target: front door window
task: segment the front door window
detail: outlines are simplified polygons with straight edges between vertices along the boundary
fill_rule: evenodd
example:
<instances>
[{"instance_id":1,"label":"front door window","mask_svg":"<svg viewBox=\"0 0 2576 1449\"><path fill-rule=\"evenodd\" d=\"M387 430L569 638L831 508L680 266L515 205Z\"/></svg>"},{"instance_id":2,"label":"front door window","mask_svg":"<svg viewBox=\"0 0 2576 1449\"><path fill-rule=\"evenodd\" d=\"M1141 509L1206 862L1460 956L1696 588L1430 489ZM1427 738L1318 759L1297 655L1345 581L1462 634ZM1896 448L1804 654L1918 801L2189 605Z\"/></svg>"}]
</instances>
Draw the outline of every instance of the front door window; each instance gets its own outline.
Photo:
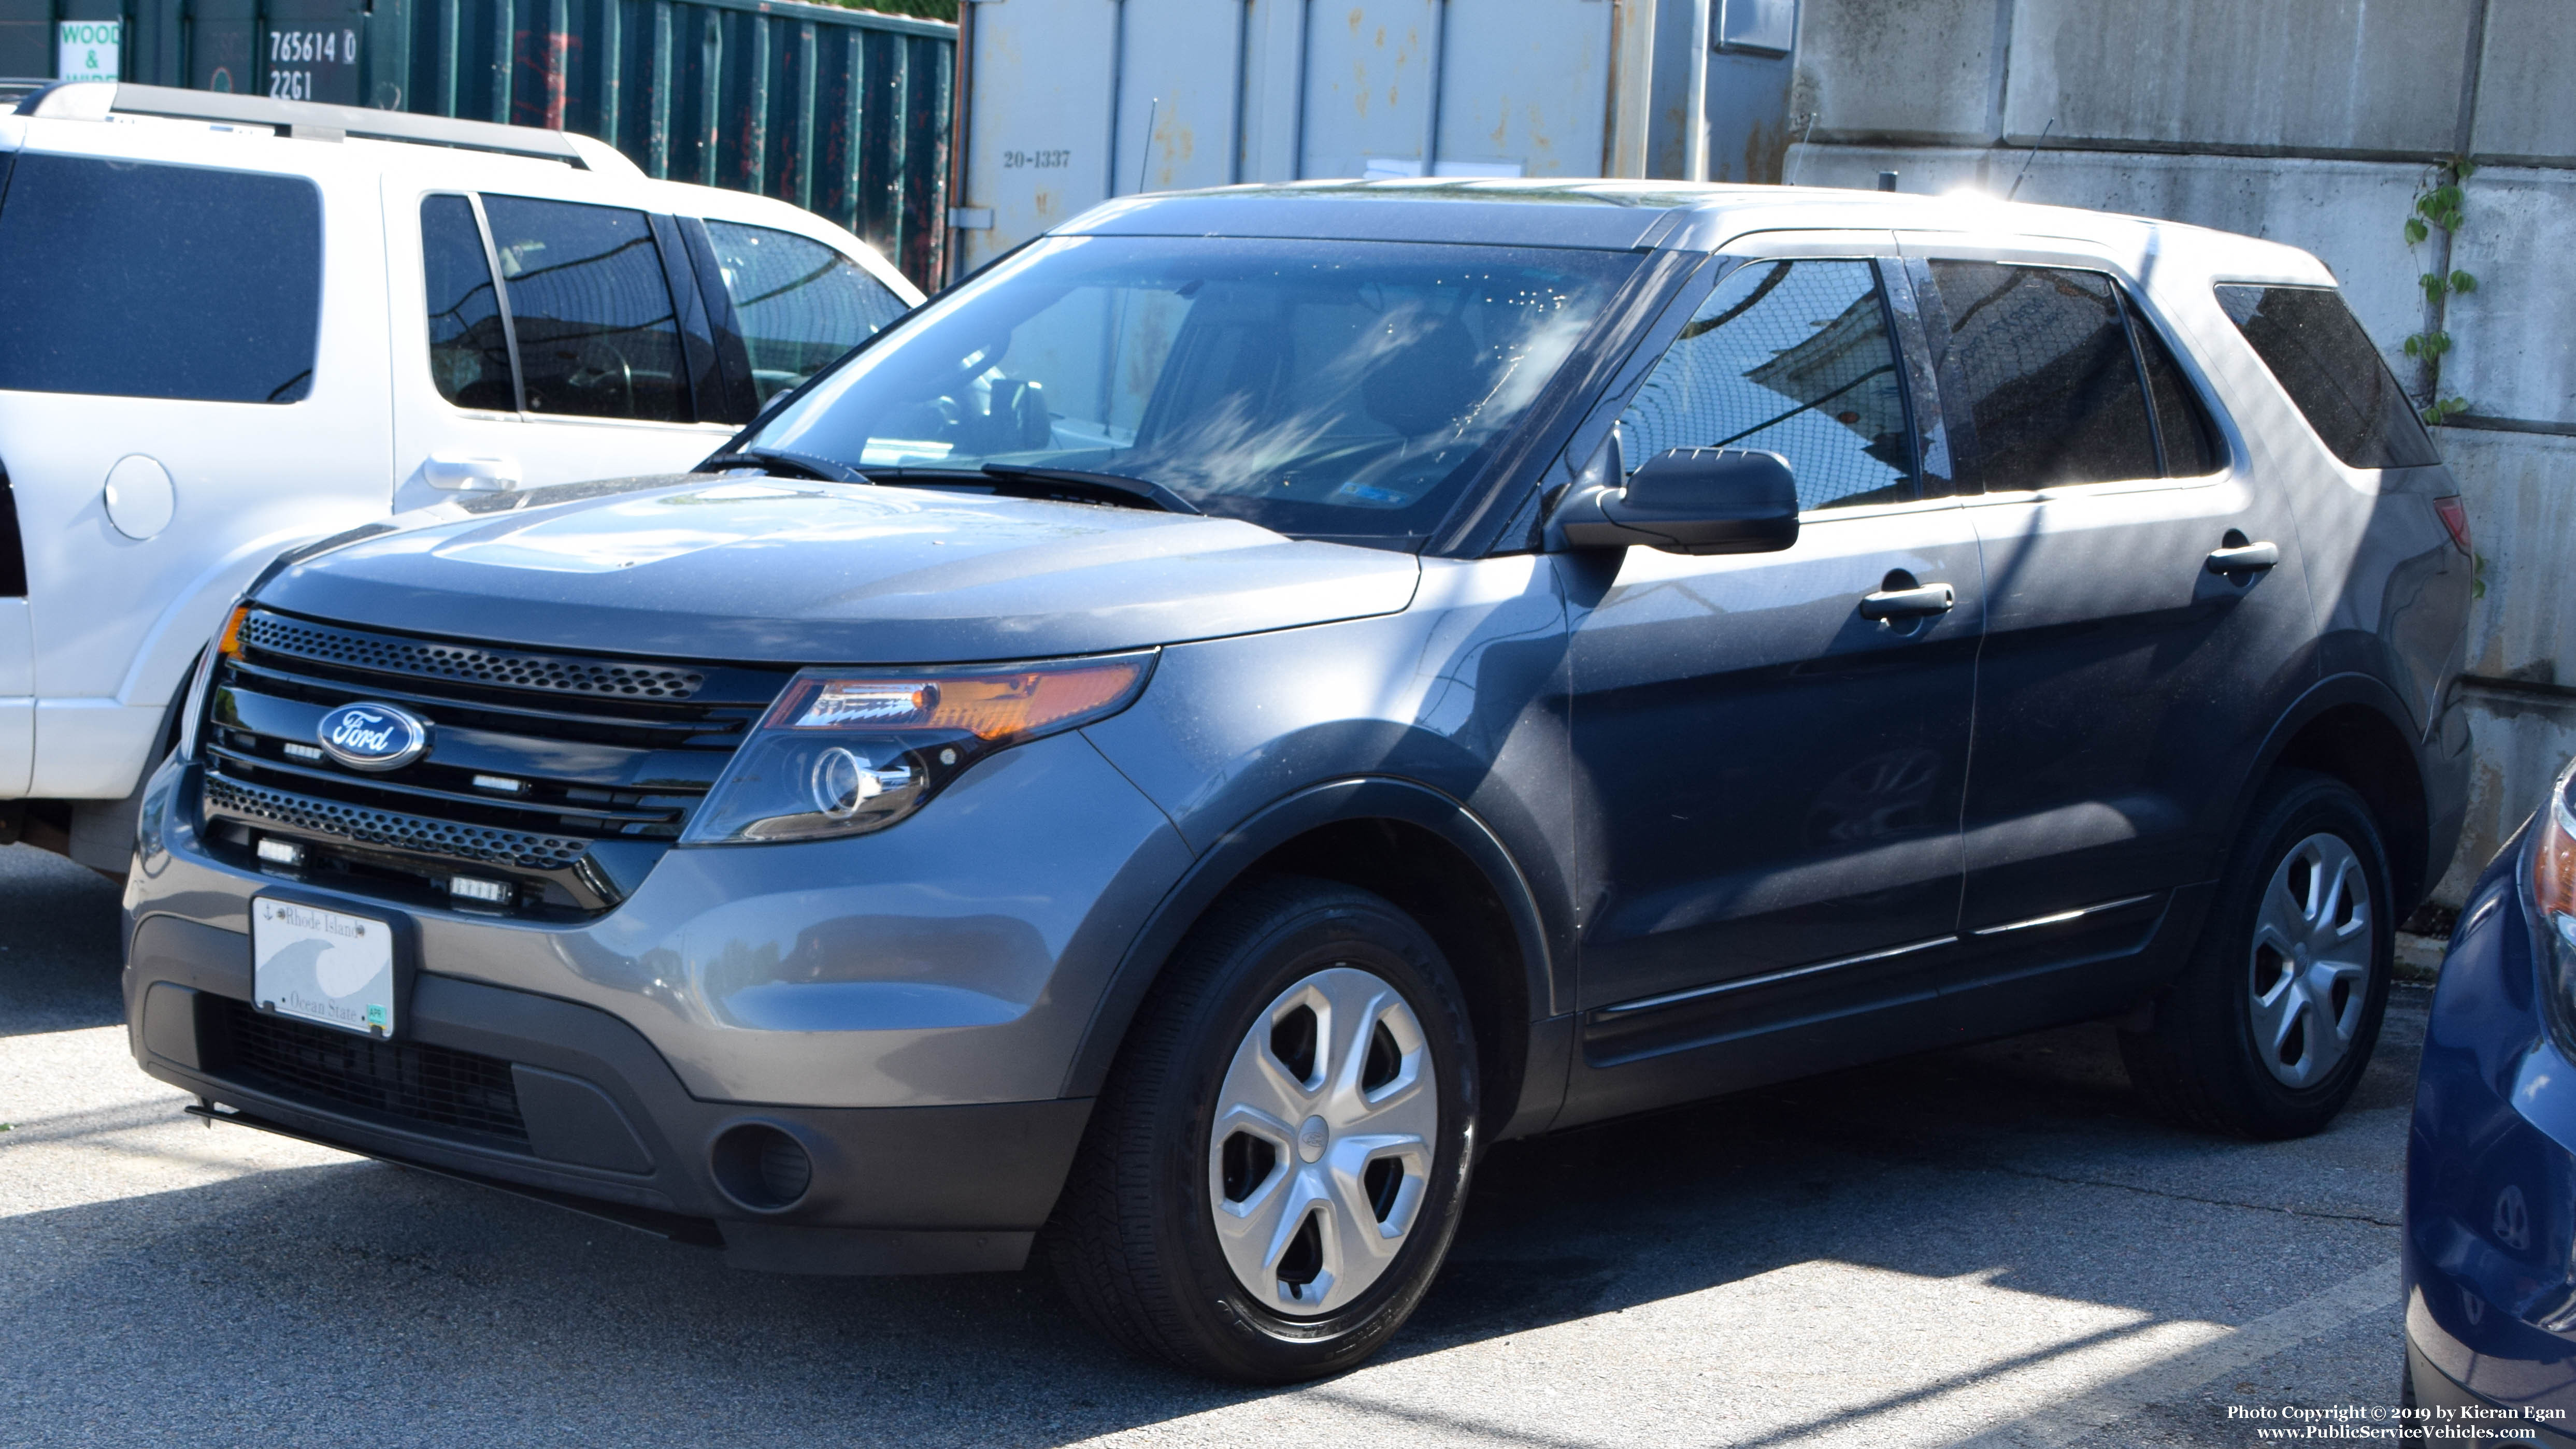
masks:
<instances>
[{"instance_id":1,"label":"front door window","mask_svg":"<svg viewBox=\"0 0 2576 1449\"><path fill-rule=\"evenodd\" d=\"M1803 509L1908 501L1918 495L1904 398L1875 267L1862 259L1748 261L1718 284L1630 403L1620 421L1623 454L1630 469L1670 448L1731 447L1778 452L1791 463Z\"/></svg>"}]
</instances>

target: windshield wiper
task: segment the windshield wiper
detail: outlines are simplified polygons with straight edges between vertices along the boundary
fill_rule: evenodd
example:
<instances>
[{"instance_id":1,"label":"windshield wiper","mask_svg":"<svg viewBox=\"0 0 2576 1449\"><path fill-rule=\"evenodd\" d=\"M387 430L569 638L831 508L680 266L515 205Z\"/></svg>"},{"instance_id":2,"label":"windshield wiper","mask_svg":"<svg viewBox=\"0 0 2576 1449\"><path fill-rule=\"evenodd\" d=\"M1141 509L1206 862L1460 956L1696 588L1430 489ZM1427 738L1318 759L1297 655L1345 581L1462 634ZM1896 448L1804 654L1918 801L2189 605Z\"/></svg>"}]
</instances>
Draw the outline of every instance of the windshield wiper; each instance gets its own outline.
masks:
<instances>
[{"instance_id":1,"label":"windshield wiper","mask_svg":"<svg viewBox=\"0 0 2576 1449\"><path fill-rule=\"evenodd\" d=\"M870 480L861 472L835 460L815 455L768 448L748 447L715 454L702 462L695 471L710 471L729 466L750 465L770 474L847 483L865 483Z\"/></svg>"},{"instance_id":2,"label":"windshield wiper","mask_svg":"<svg viewBox=\"0 0 2576 1449\"><path fill-rule=\"evenodd\" d=\"M986 463L981 471L1002 482L1040 484L1046 493L1085 492L1100 501L1196 516L1203 511L1174 491L1151 481L1114 473L1017 465Z\"/></svg>"},{"instance_id":3,"label":"windshield wiper","mask_svg":"<svg viewBox=\"0 0 2576 1449\"><path fill-rule=\"evenodd\" d=\"M863 468L867 481L931 485L950 484L983 486L1000 495L1046 498L1069 498L1197 516L1203 512L1183 497L1161 485L1120 474L1008 464L989 463L977 468L924 465L904 465Z\"/></svg>"}]
</instances>

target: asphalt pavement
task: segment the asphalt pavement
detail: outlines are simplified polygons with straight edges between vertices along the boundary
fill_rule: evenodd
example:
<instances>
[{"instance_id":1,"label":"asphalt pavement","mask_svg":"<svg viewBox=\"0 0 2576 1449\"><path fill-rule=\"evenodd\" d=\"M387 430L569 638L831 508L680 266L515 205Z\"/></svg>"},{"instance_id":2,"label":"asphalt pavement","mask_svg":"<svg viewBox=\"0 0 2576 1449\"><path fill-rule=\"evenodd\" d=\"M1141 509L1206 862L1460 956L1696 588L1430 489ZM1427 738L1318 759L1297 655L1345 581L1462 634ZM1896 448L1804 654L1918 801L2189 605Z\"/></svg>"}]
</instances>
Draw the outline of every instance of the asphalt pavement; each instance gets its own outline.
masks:
<instances>
[{"instance_id":1,"label":"asphalt pavement","mask_svg":"<svg viewBox=\"0 0 2576 1449\"><path fill-rule=\"evenodd\" d=\"M1045 1272L932 1279L796 1279L732 1271L713 1254L302 1143L182 1117L186 1098L134 1068L120 1023L116 888L59 858L0 848L0 1236L0 1444L623 1446L1445 1444L1528 1446L2247 1446L2274 1412L2393 1404L2400 1350L2396 1278L2400 1168L2426 989L2400 985L2378 1056L2353 1107L2324 1135L2285 1145L2217 1141L2165 1128L2130 1096L2107 1028L2075 1028L1944 1052L1494 1150L1480 1167L1461 1237L1441 1281L1388 1353L1341 1379L1282 1391L1213 1385L1128 1360L1082 1330Z\"/></svg>"}]
</instances>

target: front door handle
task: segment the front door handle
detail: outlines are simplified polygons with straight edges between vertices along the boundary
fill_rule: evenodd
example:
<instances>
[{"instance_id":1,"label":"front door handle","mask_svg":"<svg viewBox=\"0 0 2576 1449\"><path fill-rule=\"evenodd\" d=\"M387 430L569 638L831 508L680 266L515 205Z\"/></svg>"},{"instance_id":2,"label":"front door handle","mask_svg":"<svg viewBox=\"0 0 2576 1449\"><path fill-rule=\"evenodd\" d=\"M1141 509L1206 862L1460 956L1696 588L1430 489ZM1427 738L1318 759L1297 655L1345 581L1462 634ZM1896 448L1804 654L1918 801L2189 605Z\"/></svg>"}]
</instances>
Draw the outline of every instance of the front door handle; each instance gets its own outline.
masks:
<instances>
[{"instance_id":1,"label":"front door handle","mask_svg":"<svg viewBox=\"0 0 2576 1449\"><path fill-rule=\"evenodd\" d=\"M2266 541L2219 548L2208 555L2205 566L2209 572L2222 575L2269 570L2280 562L2279 548L2274 543Z\"/></svg>"},{"instance_id":2,"label":"front door handle","mask_svg":"<svg viewBox=\"0 0 2576 1449\"><path fill-rule=\"evenodd\" d=\"M522 475L516 460L502 457L473 457L433 453L422 465L422 477L431 487L447 491L500 492L516 491L521 485Z\"/></svg>"},{"instance_id":3,"label":"front door handle","mask_svg":"<svg viewBox=\"0 0 2576 1449\"><path fill-rule=\"evenodd\" d=\"M1862 596L1859 612L1866 618L1877 620L1945 614L1955 607L1955 592L1951 586L1938 582L1914 587L1881 590Z\"/></svg>"}]
</instances>

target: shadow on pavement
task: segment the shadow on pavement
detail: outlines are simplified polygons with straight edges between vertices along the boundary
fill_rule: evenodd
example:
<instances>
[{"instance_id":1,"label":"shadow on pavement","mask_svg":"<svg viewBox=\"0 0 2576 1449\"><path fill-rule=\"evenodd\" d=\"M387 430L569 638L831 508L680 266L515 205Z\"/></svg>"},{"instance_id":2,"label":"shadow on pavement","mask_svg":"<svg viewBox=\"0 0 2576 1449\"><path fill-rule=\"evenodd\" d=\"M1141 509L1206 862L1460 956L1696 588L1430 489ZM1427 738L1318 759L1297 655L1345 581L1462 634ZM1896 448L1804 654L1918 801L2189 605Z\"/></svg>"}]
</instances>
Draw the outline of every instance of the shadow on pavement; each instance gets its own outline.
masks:
<instances>
[{"instance_id":1,"label":"shadow on pavement","mask_svg":"<svg viewBox=\"0 0 2576 1449\"><path fill-rule=\"evenodd\" d=\"M91 870L28 845L0 847L0 972L0 1037L121 1024L121 888Z\"/></svg>"},{"instance_id":2,"label":"shadow on pavement","mask_svg":"<svg viewBox=\"0 0 2576 1449\"><path fill-rule=\"evenodd\" d=\"M106 1443L183 1434L189 1444L348 1441L501 1444L1060 1443L1263 1397L1129 1362L1082 1330L1045 1274L866 1280L764 1277L728 1269L715 1257L419 1174L355 1163L269 1171L206 1186L15 1217L0 1276L0 1441L45 1440L67 1423ZM2401 1002L2363 1102L2328 1134L2301 1144L2228 1144L2172 1133L2130 1100L2106 1029L2077 1028L1936 1054L1496 1150L1483 1168L1451 1267L1383 1363L1688 1294L1822 1258L1936 1279L1983 1273L2023 1291L2236 1323L2283 1306L2282 1284L2318 1283L2316 1259L2363 1265L2394 1250L2395 1166L2422 1012ZM2284 1211L2312 1220L2284 1234Z\"/></svg>"},{"instance_id":3,"label":"shadow on pavement","mask_svg":"<svg viewBox=\"0 0 2576 1449\"><path fill-rule=\"evenodd\" d=\"M0 1442L132 1441L686 1445L838 1442L1055 1444L1263 1398L1128 1361L1081 1329L1045 1272L938 1279L789 1279L736 1272L716 1257L420 1174L352 1160L0 1218ZM2321 1137L2284 1145L2217 1142L2164 1128L2130 1094L2107 1027L2079 1027L1936 1053L1495 1149L1483 1164L1451 1262L1386 1365L1675 1298L1822 1261L1930 1279L1979 1278L2014 1290L2168 1317L2244 1323L2392 1253L2403 1135L2427 992L2400 986L2379 1055L2352 1110ZM0 851L9 922L0 935L0 1037L117 1024L117 890L80 867L21 848ZM234 1133L163 1123L176 1101L27 1122L18 1142L235 1162Z\"/></svg>"}]
</instances>

